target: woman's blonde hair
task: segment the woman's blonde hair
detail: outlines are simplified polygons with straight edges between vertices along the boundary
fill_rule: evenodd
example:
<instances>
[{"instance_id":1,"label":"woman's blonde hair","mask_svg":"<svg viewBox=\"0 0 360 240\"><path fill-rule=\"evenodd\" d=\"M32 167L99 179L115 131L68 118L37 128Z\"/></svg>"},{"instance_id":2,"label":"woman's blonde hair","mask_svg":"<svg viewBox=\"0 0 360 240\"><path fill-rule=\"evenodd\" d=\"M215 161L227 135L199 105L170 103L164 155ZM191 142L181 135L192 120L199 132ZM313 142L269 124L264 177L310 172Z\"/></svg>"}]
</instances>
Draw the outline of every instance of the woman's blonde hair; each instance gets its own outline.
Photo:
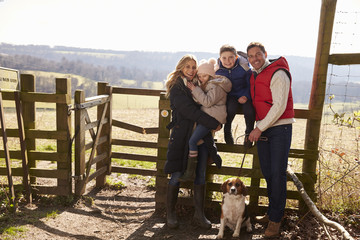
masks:
<instances>
[{"instance_id":1,"label":"woman's blonde hair","mask_svg":"<svg viewBox=\"0 0 360 240\"><path fill-rule=\"evenodd\" d=\"M182 71L185 67L187 62L191 60L195 61L197 67L198 64L195 56L191 54L186 54L179 60L174 71L169 74L168 73L166 84L166 97L168 97L173 86L175 85L176 81L179 77L183 77L183 75Z\"/></svg>"}]
</instances>

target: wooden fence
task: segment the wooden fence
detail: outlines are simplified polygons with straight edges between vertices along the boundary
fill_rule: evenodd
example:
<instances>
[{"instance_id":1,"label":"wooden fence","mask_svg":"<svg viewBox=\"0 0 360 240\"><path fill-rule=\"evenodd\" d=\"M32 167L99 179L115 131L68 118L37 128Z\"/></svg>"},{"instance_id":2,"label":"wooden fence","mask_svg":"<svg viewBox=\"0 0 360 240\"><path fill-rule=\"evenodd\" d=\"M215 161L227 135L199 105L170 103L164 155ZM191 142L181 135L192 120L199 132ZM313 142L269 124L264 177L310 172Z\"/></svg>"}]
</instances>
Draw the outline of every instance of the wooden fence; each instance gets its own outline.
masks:
<instances>
[{"instance_id":1,"label":"wooden fence","mask_svg":"<svg viewBox=\"0 0 360 240\"><path fill-rule=\"evenodd\" d=\"M33 193L44 194L69 195L72 193L71 168L71 147L70 143L71 123L71 118L69 114L69 107L71 104L71 87L69 79L59 78L56 79L56 93L35 93L35 79L33 75L21 74L20 78L21 88L20 97L22 104L22 111L26 141L26 145L30 178ZM36 128L36 115L35 104L42 102L56 104L56 130L41 130ZM36 143L36 139L49 139L56 140L56 151L41 151L37 149ZM47 161L56 162L56 169L45 169L37 166L37 161ZM37 185L36 178L56 179L57 185ZM7 128L6 131L7 136L13 138L19 138L19 133L18 129ZM21 150L10 150L10 155L11 159L22 159ZM22 167L11 167L12 176L23 176L23 171ZM4 100L14 101L14 92L2 92ZM6 168L0 167L0 175L6 175ZM0 153L0 157L5 158L3 149Z\"/></svg>"},{"instance_id":2,"label":"wooden fence","mask_svg":"<svg viewBox=\"0 0 360 240\"><path fill-rule=\"evenodd\" d=\"M165 127L170 121L171 112L169 100L165 98L164 92L157 90L134 89L111 87L106 83L98 83L98 95L93 97L85 98L83 91L75 90L74 107L71 106L70 83L69 79L56 79L56 93L52 94L34 92L35 81L32 75L21 75L21 92L20 97L23 104L23 112L32 191L41 194L72 195L73 178L75 187L75 194L80 195L84 193L88 182L96 178L96 187L104 186L106 179L106 175L113 173L132 174L156 177L156 191L155 200L157 209L165 206L168 177L163 171L169 137L169 130ZM158 126L148 127L137 126L131 123L126 123L112 117L112 105L117 103L112 101L115 94L155 96L159 97ZM265 208L259 205L259 196L266 196L266 189L260 186L261 173L256 148L251 148L247 154L252 157L252 168L244 168L241 172L242 177L250 178L249 193L250 206L254 212L262 212ZM36 115L35 106L36 102L56 103L56 131L36 130ZM207 187L208 205L218 205L220 200L212 199L213 193L219 192L221 183L213 181L215 175L237 176L240 168L225 166L219 169L212 165L208 169ZM157 142L153 142L117 139L112 138L113 127L144 134L153 134L158 135ZM154 169L149 169L115 166L110 163L114 158L150 162L157 164ZM291 149L289 157L299 159L303 165L310 161L316 161L318 157L318 150ZM35 142L37 138L52 139L57 139L57 152L41 152L36 149ZM116 146L121 146L141 148L157 149L157 156L151 155L141 155L111 150ZM219 152L234 153L240 158L238 154L245 154L243 145L230 146L223 143L217 143ZM295 109L295 118L306 119L321 119L321 114L313 111ZM313 186L316 181L315 169L310 173L297 173L300 180L307 185ZM56 161L58 169L40 169L35 165L38 160ZM36 177L47 178L57 178L57 186L41 186L36 184ZM88 109L97 106L97 118L92 121L89 116ZM300 197L296 190L288 191L288 199L300 200ZM192 205L191 197L183 197L179 199L179 204ZM18 137L18 132L14 129L7 129L8 137ZM20 151L10 151L12 159L21 159ZM22 168L11 169L15 176L22 176ZM72 147L74 139L74 158L75 166L73 175L72 166ZM12 100L13 95L5 92L3 94L5 100ZM181 187L191 189L192 183L182 183ZM75 113L74 126L72 129L71 117L73 109ZM307 191L311 197L315 199L315 192ZM0 174L5 175L5 168L0 168ZM86 132L89 132L90 140L86 140ZM95 168L91 169L95 163Z\"/></svg>"}]
</instances>

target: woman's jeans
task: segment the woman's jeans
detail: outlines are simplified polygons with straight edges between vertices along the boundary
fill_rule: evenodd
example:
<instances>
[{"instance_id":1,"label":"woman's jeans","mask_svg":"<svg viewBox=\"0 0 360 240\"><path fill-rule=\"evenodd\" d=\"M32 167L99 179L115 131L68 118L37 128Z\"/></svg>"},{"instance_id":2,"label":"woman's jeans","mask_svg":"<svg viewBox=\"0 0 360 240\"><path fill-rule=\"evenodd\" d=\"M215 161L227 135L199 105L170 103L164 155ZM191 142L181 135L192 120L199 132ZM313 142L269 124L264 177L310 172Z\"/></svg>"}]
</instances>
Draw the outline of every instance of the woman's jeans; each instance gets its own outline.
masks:
<instances>
[{"instance_id":1,"label":"woman's jeans","mask_svg":"<svg viewBox=\"0 0 360 240\"><path fill-rule=\"evenodd\" d=\"M292 132L292 124L286 124L288 125L283 125L272 127L263 132L261 136L267 138L267 141L258 140L257 145L258 153L260 162L261 170L266 180L267 186L267 190L269 201L269 206L267 214L268 214L270 221L276 222L280 222L284 214L285 204L286 206L287 177L286 173L288 161L288 156L291 144Z\"/></svg>"},{"instance_id":2,"label":"woman's jeans","mask_svg":"<svg viewBox=\"0 0 360 240\"><path fill-rule=\"evenodd\" d=\"M201 185L205 184L205 179L207 163L208 153L207 149L205 145L206 144L202 144L198 146L198 160L195 173L196 173L194 184L197 185ZM180 184L179 179L179 177L183 175L183 172L176 172L172 173L170 178L169 185L178 185Z\"/></svg>"},{"instance_id":3,"label":"woman's jeans","mask_svg":"<svg viewBox=\"0 0 360 240\"><path fill-rule=\"evenodd\" d=\"M210 131L210 129L200 124L198 124L192 134L189 141L189 150L192 151L198 151L198 147L197 143L207 135Z\"/></svg>"}]
</instances>

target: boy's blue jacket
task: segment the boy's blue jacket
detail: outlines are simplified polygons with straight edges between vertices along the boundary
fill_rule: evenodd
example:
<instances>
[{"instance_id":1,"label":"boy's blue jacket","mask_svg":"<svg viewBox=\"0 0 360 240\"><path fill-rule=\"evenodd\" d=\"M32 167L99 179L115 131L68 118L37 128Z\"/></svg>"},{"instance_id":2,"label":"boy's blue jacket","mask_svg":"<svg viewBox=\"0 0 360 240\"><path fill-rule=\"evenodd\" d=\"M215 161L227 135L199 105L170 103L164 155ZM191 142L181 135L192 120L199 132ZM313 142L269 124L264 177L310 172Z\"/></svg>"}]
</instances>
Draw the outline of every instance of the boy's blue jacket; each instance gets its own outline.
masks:
<instances>
[{"instance_id":1,"label":"boy's blue jacket","mask_svg":"<svg viewBox=\"0 0 360 240\"><path fill-rule=\"evenodd\" d=\"M251 99L250 94L250 78L252 73L248 63L247 59L239 55L236 60L235 63L234 67L232 69L228 69L223 66L219 58L218 60L218 64L219 68L216 72L217 75L221 75L227 77L232 83L232 88L228 95L237 97L237 99L243 96L245 96L249 99Z\"/></svg>"}]
</instances>

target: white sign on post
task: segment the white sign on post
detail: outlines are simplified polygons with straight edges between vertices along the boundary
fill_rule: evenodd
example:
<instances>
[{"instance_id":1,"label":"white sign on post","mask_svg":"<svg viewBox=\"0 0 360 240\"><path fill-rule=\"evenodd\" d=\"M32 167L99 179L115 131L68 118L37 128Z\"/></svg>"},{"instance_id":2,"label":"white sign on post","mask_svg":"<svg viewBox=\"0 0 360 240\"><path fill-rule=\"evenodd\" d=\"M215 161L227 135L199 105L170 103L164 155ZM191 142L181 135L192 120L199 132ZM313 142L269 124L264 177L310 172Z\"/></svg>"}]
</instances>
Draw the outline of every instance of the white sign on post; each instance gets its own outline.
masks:
<instances>
[{"instance_id":1,"label":"white sign on post","mask_svg":"<svg viewBox=\"0 0 360 240\"><path fill-rule=\"evenodd\" d=\"M5 90L19 90L19 74L18 70L11 69L7 68L0 67L0 89Z\"/></svg>"}]
</instances>

